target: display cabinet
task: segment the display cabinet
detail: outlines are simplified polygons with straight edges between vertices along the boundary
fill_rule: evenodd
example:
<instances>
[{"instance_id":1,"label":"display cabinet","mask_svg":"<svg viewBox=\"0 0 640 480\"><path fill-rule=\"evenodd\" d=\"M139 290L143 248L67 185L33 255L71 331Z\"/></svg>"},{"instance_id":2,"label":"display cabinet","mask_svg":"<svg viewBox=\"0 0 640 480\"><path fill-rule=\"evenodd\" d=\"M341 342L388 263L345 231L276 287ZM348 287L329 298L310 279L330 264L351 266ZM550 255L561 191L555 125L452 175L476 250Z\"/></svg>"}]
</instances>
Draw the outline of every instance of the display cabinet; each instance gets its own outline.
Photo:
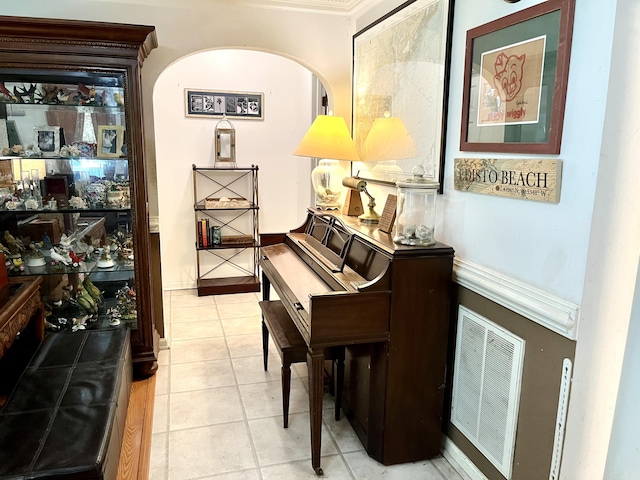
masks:
<instances>
[{"instance_id":1,"label":"display cabinet","mask_svg":"<svg viewBox=\"0 0 640 480\"><path fill-rule=\"evenodd\" d=\"M0 16L0 200L0 244L6 255L10 282L22 282L34 276L42 277L42 295L45 308L47 331L117 328L130 328L135 373L140 376L151 375L157 368L157 337L153 323L154 316L150 279L150 240L143 140L140 66L157 43L154 27L103 23Z\"/></svg>"},{"instance_id":2,"label":"display cabinet","mask_svg":"<svg viewBox=\"0 0 640 480\"><path fill-rule=\"evenodd\" d=\"M200 168L193 165L194 204L196 245L197 281L198 296L204 295L255 292L260 291L260 283L258 273L259 226L258 213L258 166L253 165L245 168L233 167Z\"/></svg>"}]
</instances>

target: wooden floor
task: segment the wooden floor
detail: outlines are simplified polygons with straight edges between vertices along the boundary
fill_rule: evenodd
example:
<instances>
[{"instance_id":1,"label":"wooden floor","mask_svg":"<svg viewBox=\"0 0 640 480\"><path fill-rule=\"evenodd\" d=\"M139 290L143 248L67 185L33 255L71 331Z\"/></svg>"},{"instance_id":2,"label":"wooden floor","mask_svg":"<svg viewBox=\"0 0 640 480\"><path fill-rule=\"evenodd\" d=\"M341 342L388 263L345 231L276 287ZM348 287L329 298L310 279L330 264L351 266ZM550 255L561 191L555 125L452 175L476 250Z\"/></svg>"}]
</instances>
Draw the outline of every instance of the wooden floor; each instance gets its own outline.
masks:
<instances>
[{"instance_id":1,"label":"wooden floor","mask_svg":"<svg viewBox=\"0 0 640 480\"><path fill-rule=\"evenodd\" d=\"M118 471L117 480L148 480L149 474L152 430L156 382L156 378L154 374L151 378L140 380L135 380L132 384L123 442Z\"/></svg>"}]
</instances>

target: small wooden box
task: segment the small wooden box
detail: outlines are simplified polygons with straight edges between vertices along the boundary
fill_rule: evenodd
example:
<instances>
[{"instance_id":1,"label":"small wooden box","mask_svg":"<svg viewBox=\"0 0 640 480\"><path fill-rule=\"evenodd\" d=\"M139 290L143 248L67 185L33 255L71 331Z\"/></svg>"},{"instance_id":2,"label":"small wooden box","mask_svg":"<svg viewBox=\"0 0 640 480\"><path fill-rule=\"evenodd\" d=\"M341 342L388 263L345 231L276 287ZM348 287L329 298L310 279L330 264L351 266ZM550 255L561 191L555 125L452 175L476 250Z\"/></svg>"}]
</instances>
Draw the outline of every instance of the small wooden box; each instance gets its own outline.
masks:
<instances>
[{"instance_id":1,"label":"small wooden box","mask_svg":"<svg viewBox=\"0 0 640 480\"><path fill-rule=\"evenodd\" d=\"M63 231L57 218L37 218L19 227L20 235L30 237L31 241L39 242L42 241L44 232L48 235L52 244L59 244Z\"/></svg>"},{"instance_id":2,"label":"small wooden box","mask_svg":"<svg viewBox=\"0 0 640 480\"><path fill-rule=\"evenodd\" d=\"M221 245L237 245L252 244L254 240L251 235L231 235L227 236L222 236L221 241Z\"/></svg>"}]
</instances>

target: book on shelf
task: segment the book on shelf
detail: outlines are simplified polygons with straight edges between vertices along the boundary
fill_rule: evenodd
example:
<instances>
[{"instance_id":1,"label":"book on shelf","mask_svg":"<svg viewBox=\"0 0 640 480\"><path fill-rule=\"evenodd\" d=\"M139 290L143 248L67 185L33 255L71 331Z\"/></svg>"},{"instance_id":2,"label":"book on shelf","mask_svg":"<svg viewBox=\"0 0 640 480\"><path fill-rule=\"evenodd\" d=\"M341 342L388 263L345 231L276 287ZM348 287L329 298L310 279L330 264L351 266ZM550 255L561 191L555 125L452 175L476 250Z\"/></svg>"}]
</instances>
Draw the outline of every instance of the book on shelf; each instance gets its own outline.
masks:
<instances>
[{"instance_id":1,"label":"book on shelf","mask_svg":"<svg viewBox=\"0 0 640 480\"><path fill-rule=\"evenodd\" d=\"M207 225L207 220L202 220L200 221L202 226L202 232L203 232L202 236L203 248L208 248L208 244Z\"/></svg>"},{"instance_id":2,"label":"book on shelf","mask_svg":"<svg viewBox=\"0 0 640 480\"><path fill-rule=\"evenodd\" d=\"M197 244L199 248L202 248L203 246L203 236L202 225L201 221L198 221L197 224Z\"/></svg>"}]
</instances>

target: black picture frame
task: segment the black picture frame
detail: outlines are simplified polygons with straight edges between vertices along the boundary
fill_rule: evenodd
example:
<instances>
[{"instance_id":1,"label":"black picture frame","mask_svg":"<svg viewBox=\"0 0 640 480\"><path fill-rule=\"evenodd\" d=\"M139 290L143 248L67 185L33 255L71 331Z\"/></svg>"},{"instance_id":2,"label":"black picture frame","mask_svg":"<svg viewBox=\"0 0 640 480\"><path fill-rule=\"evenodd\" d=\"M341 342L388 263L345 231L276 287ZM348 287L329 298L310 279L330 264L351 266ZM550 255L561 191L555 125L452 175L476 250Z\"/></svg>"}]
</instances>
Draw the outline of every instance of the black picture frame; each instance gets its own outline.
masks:
<instances>
[{"instance_id":1,"label":"black picture frame","mask_svg":"<svg viewBox=\"0 0 640 480\"><path fill-rule=\"evenodd\" d=\"M388 115L401 119L415 145L415 155L400 155L400 159L391 161L366 158L361 162L352 162L352 174L374 183L392 185L398 180L405 180L412 176L412 168L417 165L424 166L427 175L440 183L439 192L442 193L444 170L454 5L454 0L409 0L353 35L353 66L352 89L353 109L352 130L355 143L361 153L364 149L364 143L376 119Z\"/></svg>"},{"instance_id":2,"label":"black picture frame","mask_svg":"<svg viewBox=\"0 0 640 480\"><path fill-rule=\"evenodd\" d=\"M199 90L185 89L185 115L188 117L217 117L222 118L223 116L236 118L260 120L264 119L264 94L259 92L240 92L208 90Z\"/></svg>"}]
</instances>

